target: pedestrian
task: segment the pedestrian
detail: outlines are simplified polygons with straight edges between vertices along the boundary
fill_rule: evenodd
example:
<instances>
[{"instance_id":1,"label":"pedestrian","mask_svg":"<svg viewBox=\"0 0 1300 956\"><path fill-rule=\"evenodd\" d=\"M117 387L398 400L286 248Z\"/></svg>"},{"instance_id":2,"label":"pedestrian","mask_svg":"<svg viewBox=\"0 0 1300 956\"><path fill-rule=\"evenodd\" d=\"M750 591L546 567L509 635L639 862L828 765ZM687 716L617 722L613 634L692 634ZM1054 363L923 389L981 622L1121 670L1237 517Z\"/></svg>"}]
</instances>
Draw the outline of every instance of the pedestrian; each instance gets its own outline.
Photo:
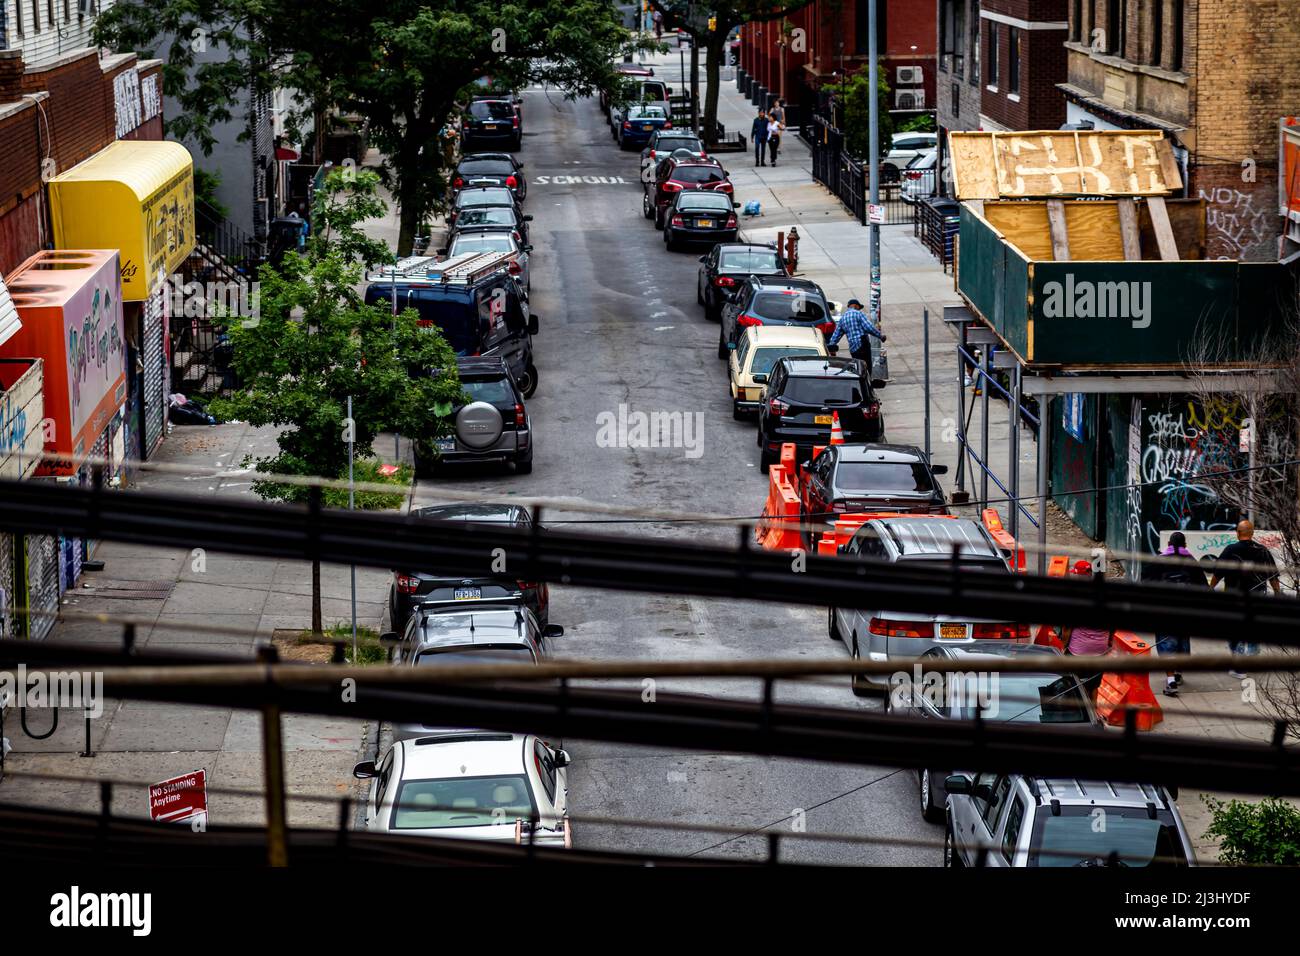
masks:
<instances>
[{"instance_id":1,"label":"pedestrian","mask_svg":"<svg viewBox=\"0 0 1300 956\"><path fill-rule=\"evenodd\" d=\"M663 29L663 17L661 12L656 11L653 16L653 21L655 33L657 39L662 39Z\"/></svg>"},{"instance_id":2,"label":"pedestrian","mask_svg":"<svg viewBox=\"0 0 1300 956\"><path fill-rule=\"evenodd\" d=\"M836 343L843 337L847 338L852 358L866 361L870 370L873 364L873 359L869 337L876 337L882 342L886 341L886 335L874 326L862 310L862 302L852 297L837 321L835 330L827 344L832 353L837 351Z\"/></svg>"},{"instance_id":3,"label":"pedestrian","mask_svg":"<svg viewBox=\"0 0 1300 956\"><path fill-rule=\"evenodd\" d=\"M769 115L768 127L767 131L768 137L768 153L771 166L777 165L777 156L780 143L782 128L779 122L773 117Z\"/></svg>"},{"instance_id":4,"label":"pedestrian","mask_svg":"<svg viewBox=\"0 0 1300 956\"><path fill-rule=\"evenodd\" d=\"M1252 521L1243 520L1238 523L1236 530L1237 541L1226 547L1217 559L1210 586L1215 588L1222 579L1225 583L1225 590L1246 594L1263 595L1270 586L1275 596L1280 594L1280 584L1275 560L1269 550L1253 540L1254 528ZM1244 641L1229 641L1230 654L1252 655L1258 652L1257 644ZM1246 674L1234 668L1229 673L1234 679L1244 679Z\"/></svg>"},{"instance_id":5,"label":"pedestrian","mask_svg":"<svg viewBox=\"0 0 1300 956\"><path fill-rule=\"evenodd\" d=\"M756 166L766 166L765 151L768 134L768 121L765 111L760 108L751 128L751 137L754 143Z\"/></svg>"},{"instance_id":6,"label":"pedestrian","mask_svg":"<svg viewBox=\"0 0 1300 956\"><path fill-rule=\"evenodd\" d=\"M1110 651L1113 641L1113 631L1109 629L1080 626L1065 626L1062 636L1066 655L1077 656L1102 656ZM1094 698L1102 680L1103 671L1099 670L1095 673L1078 677L1080 682ZM1089 562L1081 560L1071 569L1071 573L1090 578L1096 573Z\"/></svg>"},{"instance_id":7,"label":"pedestrian","mask_svg":"<svg viewBox=\"0 0 1300 956\"><path fill-rule=\"evenodd\" d=\"M1145 580L1201 588L1208 587L1206 576L1187 548L1185 536L1180 530L1170 534L1168 546L1162 553L1162 561L1144 563L1143 576ZM1191 653L1190 638L1184 635L1157 635L1156 651L1158 655ZM1183 682L1183 675L1175 671L1167 671L1163 693L1167 696L1176 697Z\"/></svg>"}]
</instances>

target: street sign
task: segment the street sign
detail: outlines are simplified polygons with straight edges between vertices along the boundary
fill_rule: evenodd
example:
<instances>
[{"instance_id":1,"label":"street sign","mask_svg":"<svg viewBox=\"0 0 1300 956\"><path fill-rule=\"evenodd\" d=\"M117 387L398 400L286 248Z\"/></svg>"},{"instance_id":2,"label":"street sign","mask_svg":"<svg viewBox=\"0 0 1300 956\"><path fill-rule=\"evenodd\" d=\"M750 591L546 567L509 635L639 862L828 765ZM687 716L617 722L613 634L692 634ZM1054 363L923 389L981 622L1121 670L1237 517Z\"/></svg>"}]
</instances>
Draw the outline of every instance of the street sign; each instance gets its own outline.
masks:
<instances>
[{"instance_id":1,"label":"street sign","mask_svg":"<svg viewBox=\"0 0 1300 956\"><path fill-rule=\"evenodd\" d=\"M878 204L869 204L868 209L869 215L868 224L884 225L885 221L885 209L884 205Z\"/></svg>"},{"instance_id":2,"label":"street sign","mask_svg":"<svg viewBox=\"0 0 1300 956\"><path fill-rule=\"evenodd\" d=\"M150 786L149 791L149 808L151 820L175 822L187 820L200 815L205 816L207 811L206 792L206 770L200 769L185 775L172 778Z\"/></svg>"}]
</instances>

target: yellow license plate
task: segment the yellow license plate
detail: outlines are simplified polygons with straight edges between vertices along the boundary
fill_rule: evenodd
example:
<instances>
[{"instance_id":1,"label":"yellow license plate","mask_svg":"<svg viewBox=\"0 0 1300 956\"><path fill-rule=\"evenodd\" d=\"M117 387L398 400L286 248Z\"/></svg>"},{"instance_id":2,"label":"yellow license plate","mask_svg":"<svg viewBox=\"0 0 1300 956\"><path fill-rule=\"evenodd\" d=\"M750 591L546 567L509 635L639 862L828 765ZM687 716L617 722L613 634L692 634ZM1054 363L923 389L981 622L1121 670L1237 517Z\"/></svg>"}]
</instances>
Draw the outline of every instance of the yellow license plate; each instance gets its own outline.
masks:
<instances>
[{"instance_id":1,"label":"yellow license plate","mask_svg":"<svg viewBox=\"0 0 1300 956\"><path fill-rule=\"evenodd\" d=\"M815 415L815 424L822 425L832 425L832 415Z\"/></svg>"},{"instance_id":2,"label":"yellow license plate","mask_svg":"<svg viewBox=\"0 0 1300 956\"><path fill-rule=\"evenodd\" d=\"M710 219L698 219L697 222L697 226L701 228L710 228L714 226L714 220Z\"/></svg>"},{"instance_id":3,"label":"yellow license plate","mask_svg":"<svg viewBox=\"0 0 1300 956\"><path fill-rule=\"evenodd\" d=\"M944 639L964 639L967 635L967 627L963 624L949 624L945 623L940 625L940 637Z\"/></svg>"},{"instance_id":4,"label":"yellow license plate","mask_svg":"<svg viewBox=\"0 0 1300 956\"><path fill-rule=\"evenodd\" d=\"M652 124L643 125L643 131L650 131L654 128Z\"/></svg>"}]
</instances>

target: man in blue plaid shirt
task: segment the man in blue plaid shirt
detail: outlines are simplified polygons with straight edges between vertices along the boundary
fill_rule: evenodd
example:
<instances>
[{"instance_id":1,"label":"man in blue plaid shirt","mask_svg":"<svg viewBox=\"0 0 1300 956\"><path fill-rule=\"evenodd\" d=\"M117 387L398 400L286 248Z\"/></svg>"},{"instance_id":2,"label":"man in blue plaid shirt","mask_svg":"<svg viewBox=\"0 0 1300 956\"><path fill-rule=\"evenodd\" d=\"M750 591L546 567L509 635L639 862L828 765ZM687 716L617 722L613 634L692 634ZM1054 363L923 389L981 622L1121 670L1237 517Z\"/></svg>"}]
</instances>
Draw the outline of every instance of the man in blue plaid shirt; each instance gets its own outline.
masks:
<instances>
[{"instance_id":1,"label":"man in blue plaid shirt","mask_svg":"<svg viewBox=\"0 0 1300 956\"><path fill-rule=\"evenodd\" d=\"M882 342L886 341L886 335L872 324L862 309L862 303L855 298L849 300L836 325L835 331L828 342L828 348L834 351L837 343L842 337L847 337L852 357L866 361L870 368L873 358L868 336L877 338Z\"/></svg>"}]
</instances>

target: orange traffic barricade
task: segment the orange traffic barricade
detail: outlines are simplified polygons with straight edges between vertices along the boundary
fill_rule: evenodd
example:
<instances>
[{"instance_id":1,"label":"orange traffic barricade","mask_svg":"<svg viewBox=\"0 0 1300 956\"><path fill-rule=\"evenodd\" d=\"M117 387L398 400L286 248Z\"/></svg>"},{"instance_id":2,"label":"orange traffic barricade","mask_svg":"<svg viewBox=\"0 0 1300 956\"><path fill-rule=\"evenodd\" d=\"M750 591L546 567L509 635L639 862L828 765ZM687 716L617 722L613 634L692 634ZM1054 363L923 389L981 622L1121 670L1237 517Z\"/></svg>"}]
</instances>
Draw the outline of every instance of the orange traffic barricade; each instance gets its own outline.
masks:
<instances>
[{"instance_id":1,"label":"orange traffic barricade","mask_svg":"<svg viewBox=\"0 0 1300 956\"><path fill-rule=\"evenodd\" d=\"M793 443L782 444L780 463L769 467L769 487L768 496L755 531L755 539L759 546L773 550L789 550L801 548L802 542L798 527L801 519L798 495L792 480L797 465L795 461L796 447Z\"/></svg>"},{"instance_id":2,"label":"orange traffic barricade","mask_svg":"<svg viewBox=\"0 0 1300 956\"><path fill-rule=\"evenodd\" d=\"M1111 726L1124 726L1128 711L1136 711L1136 725L1138 730L1150 730L1163 720L1162 709L1150 686L1148 672L1133 672L1121 674L1107 672L1103 675L1096 702L1099 715ZM1115 631L1112 643L1111 656L1150 656L1155 643L1146 638L1129 632Z\"/></svg>"}]
</instances>

